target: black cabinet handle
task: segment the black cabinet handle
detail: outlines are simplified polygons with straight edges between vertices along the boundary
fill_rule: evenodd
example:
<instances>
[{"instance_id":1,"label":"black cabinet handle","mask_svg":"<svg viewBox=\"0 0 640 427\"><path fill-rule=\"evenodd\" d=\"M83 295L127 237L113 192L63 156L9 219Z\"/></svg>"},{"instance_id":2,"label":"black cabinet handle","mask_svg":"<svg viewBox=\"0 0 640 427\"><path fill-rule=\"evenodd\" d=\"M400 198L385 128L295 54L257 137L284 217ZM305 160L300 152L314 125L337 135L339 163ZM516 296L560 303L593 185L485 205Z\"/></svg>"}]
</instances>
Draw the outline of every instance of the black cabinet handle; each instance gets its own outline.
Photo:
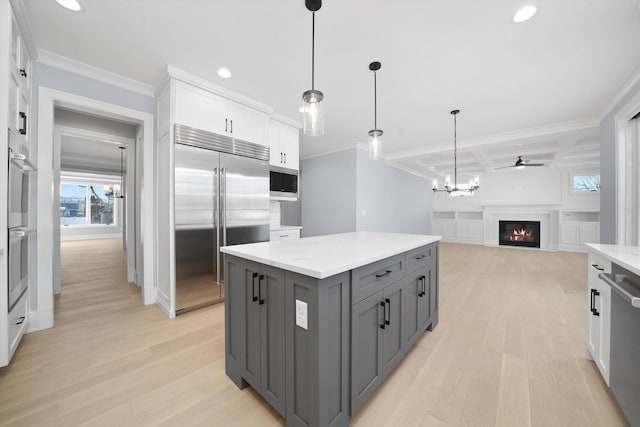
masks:
<instances>
[{"instance_id":1,"label":"black cabinet handle","mask_svg":"<svg viewBox=\"0 0 640 427\"><path fill-rule=\"evenodd\" d=\"M386 305L384 301L382 301L381 300L380 305L383 309L383 321L380 325L381 330L382 329L385 329L386 311Z\"/></svg>"},{"instance_id":2,"label":"black cabinet handle","mask_svg":"<svg viewBox=\"0 0 640 427\"><path fill-rule=\"evenodd\" d=\"M381 274L376 274L376 278L381 278L393 272L390 270L386 270L386 272Z\"/></svg>"},{"instance_id":3,"label":"black cabinet handle","mask_svg":"<svg viewBox=\"0 0 640 427\"><path fill-rule=\"evenodd\" d=\"M21 316L16 323L16 325L19 325L23 323L25 319L25 316Z\"/></svg>"},{"instance_id":4,"label":"black cabinet handle","mask_svg":"<svg viewBox=\"0 0 640 427\"><path fill-rule=\"evenodd\" d=\"M592 264L592 268L593 267L598 270L600 271L604 271L604 268L600 267L596 264Z\"/></svg>"},{"instance_id":5,"label":"black cabinet handle","mask_svg":"<svg viewBox=\"0 0 640 427\"><path fill-rule=\"evenodd\" d=\"M600 313L595 306L595 297L600 295L600 293L595 289L593 289L593 307L592 312L594 316L599 316L600 314Z\"/></svg>"},{"instance_id":6,"label":"black cabinet handle","mask_svg":"<svg viewBox=\"0 0 640 427\"><path fill-rule=\"evenodd\" d=\"M283 154L281 151L280 156L281 159L280 162L283 163Z\"/></svg>"},{"instance_id":7,"label":"black cabinet handle","mask_svg":"<svg viewBox=\"0 0 640 427\"><path fill-rule=\"evenodd\" d=\"M416 260L420 260L426 257L426 255L425 254L421 254L421 255L415 257Z\"/></svg>"},{"instance_id":8,"label":"black cabinet handle","mask_svg":"<svg viewBox=\"0 0 640 427\"><path fill-rule=\"evenodd\" d=\"M225 118L225 132L228 132L228 118Z\"/></svg>"},{"instance_id":9,"label":"black cabinet handle","mask_svg":"<svg viewBox=\"0 0 640 427\"><path fill-rule=\"evenodd\" d=\"M594 293L595 289L590 289L590 310L592 313L593 315L594 309Z\"/></svg>"},{"instance_id":10,"label":"black cabinet handle","mask_svg":"<svg viewBox=\"0 0 640 427\"><path fill-rule=\"evenodd\" d=\"M27 131L27 114L23 112L19 112L19 116L22 121L22 125L20 129L19 128L19 133L23 135L26 135Z\"/></svg>"},{"instance_id":11,"label":"black cabinet handle","mask_svg":"<svg viewBox=\"0 0 640 427\"><path fill-rule=\"evenodd\" d=\"M258 277L258 273L253 273L252 278L252 301L254 302L258 301L258 298L255 293L256 278Z\"/></svg>"},{"instance_id":12,"label":"black cabinet handle","mask_svg":"<svg viewBox=\"0 0 640 427\"><path fill-rule=\"evenodd\" d=\"M259 276L258 291L259 305L263 305L265 302L264 298L263 300L262 297L262 282L265 276L263 275L261 275Z\"/></svg>"},{"instance_id":13,"label":"black cabinet handle","mask_svg":"<svg viewBox=\"0 0 640 427\"><path fill-rule=\"evenodd\" d=\"M233 133L233 121L231 118L230 123L230 133Z\"/></svg>"},{"instance_id":14,"label":"black cabinet handle","mask_svg":"<svg viewBox=\"0 0 640 427\"><path fill-rule=\"evenodd\" d=\"M26 78L27 76L26 70L24 68L20 68L19 71L22 76Z\"/></svg>"},{"instance_id":15,"label":"black cabinet handle","mask_svg":"<svg viewBox=\"0 0 640 427\"><path fill-rule=\"evenodd\" d=\"M425 293L425 288L426 276L423 275L419 277L420 288L420 292L418 294L419 297L424 297Z\"/></svg>"},{"instance_id":16,"label":"black cabinet handle","mask_svg":"<svg viewBox=\"0 0 640 427\"><path fill-rule=\"evenodd\" d=\"M385 299L385 300L387 308L387 318L385 319L385 323L386 325L390 325L390 307L391 309L390 299L386 298Z\"/></svg>"},{"instance_id":17,"label":"black cabinet handle","mask_svg":"<svg viewBox=\"0 0 640 427\"><path fill-rule=\"evenodd\" d=\"M284 161L285 165L287 162L286 157L286 153L284 153Z\"/></svg>"}]
</instances>

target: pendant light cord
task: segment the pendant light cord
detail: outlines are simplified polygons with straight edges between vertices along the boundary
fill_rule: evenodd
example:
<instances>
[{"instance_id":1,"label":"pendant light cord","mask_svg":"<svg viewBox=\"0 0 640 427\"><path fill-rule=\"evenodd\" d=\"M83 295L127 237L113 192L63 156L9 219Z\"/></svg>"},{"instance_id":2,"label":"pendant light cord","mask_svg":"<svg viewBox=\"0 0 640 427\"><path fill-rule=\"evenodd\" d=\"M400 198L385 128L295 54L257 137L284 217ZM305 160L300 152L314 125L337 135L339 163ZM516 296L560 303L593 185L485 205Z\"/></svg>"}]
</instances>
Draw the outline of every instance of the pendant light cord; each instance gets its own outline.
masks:
<instances>
[{"instance_id":1,"label":"pendant light cord","mask_svg":"<svg viewBox=\"0 0 640 427\"><path fill-rule=\"evenodd\" d=\"M314 76L315 60L315 12L316 11L312 12L312 90L314 90L314 80L315 74Z\"/></svg>"},{"instance_id":2,"label":"pendant light cord","mask_svg":"<svg viewBox=\"0 0 640 427\"><path fill-rule=\"evenodd\" d=\"M454 189L457 189L457 127L456 118L457 114L454 114Z\"/></svg>"},{"instance_id":3,"label":"pendant light cord","mask_svg":"<svg viewBox=\"0 0 640 427\"><path fill-rule=\"evenodd\" d=\"M377 131L377 88L376 71L374 71L374 129Z\"/></svg>"}]
</instances>

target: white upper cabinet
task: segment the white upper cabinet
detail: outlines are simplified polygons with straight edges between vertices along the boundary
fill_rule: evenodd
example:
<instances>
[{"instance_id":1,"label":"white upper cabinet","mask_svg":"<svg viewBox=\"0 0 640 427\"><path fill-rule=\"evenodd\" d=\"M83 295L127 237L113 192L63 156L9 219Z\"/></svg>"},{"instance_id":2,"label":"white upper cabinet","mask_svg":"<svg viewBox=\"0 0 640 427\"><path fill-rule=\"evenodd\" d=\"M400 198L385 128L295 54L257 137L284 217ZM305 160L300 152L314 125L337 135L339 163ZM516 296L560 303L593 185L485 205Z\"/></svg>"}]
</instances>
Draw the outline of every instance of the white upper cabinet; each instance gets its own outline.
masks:
<instances>
[{"instance_id":1,"label":"white upper cabinet","mask_svg":"<svg viewBox=\"0 0 640 427\"><path fill-rule=\"evenodd\" d=\"M177 80L175 86L175 100L174 119L175 123L200 129L219 134L227 134L229 129L227 116L228 110L228 99L210 92Z\"/></svg>"},{"instance_id":2,"label":"white upper cabinet","mask_svg":"<svg viewBox=\"0 0 640 427\"><path fill-rule=\"evenodd\" d=\"M268 115L267 114L240 103L229 101L228 118L229 116L229 130L232 137L242 140L264 145L269 145L267 138Z\"/></svg>"},{"instance_id":3,"label":"white upper cabinet","mask_svg":"<svg viewBox=\"0 0 640 427\"><path fill-rule=\"evenodd\" d=\"M9 73L9 127L23 144L27 147L28 141L27 128L29 115L30 93L30 66L31 60L26 45L16 21L12 19L11 37Z\"/></svg>"},{"instance_id":4,"label":"white upper cabinet","mask_svg":"<svg viewBox=\"0 0 640 427\"><path fill-rule=\"evenodd\" d=\"M225 97L181 81L177 80L175 86L174 122L180 124L254 143L268 146L267 136L268 114L246 105L233 101Z\"/></svg>"},{"instance_id":5,"label":"white upper cabinet","mask_svg":"<svg viewBox=\"0 0 640 427\"><path fill-rule=\"evenodd\" d=\"M269 126L270 165L297 170L299 169L299 129L271 119Z\"/></svg>"}]
</instances>

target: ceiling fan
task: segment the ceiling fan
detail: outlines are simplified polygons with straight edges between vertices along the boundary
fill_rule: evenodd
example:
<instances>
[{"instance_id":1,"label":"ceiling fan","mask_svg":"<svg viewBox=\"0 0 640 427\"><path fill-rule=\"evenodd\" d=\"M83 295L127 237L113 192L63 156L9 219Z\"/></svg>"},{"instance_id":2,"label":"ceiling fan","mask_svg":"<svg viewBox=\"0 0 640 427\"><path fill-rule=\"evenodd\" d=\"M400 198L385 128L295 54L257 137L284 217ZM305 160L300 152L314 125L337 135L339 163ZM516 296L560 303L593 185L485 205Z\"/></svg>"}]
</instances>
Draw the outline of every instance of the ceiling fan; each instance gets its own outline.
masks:
<instances>
[{"instance_id":1,"label":"ceiling fan","mask_svg":"<svg viewBox=\"0 0 640 427\"><path fill-rule=\"evenodd\" d=\"M542 163L532 163L531 164L529 160L524 160L523 161L522 156L518 156L518 158L515 163L515 164L509 166L494 168L497 169L502 169L511 168L522 169L526 167L535 167L544 166L544 164Z\"/></svg>"}]
</instances>

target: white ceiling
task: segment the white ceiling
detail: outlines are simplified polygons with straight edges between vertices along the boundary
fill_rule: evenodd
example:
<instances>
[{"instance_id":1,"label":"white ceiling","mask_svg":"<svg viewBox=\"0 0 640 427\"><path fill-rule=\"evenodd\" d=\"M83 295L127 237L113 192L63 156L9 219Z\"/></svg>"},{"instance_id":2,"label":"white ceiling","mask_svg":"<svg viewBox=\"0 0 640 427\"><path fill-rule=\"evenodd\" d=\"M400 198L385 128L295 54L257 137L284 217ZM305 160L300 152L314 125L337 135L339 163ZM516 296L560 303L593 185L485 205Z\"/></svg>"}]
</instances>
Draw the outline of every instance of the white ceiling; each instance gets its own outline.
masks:
<instances>
[{"instance_id":1,"label":"white ceiling","mask_svg":"<svg viewBox=\"0 0 640 427\"><path fill-rule=\"evenodd\" d=\"M383 64L378 74L378 126L385 131L386 157L396 164L430 177L451 173L453 124L449 111L454 108L462 109L458 119L459 166L464 173L486 172L515 162L517 154L553 167L599 165L598 122L622 90L640 72L640 18L637 0L533 0L540 12L529 22L514 25L511 18L523 0L326 0L316 15L316 88L325 93L326 134L319 138L301 137L302 158L366 142L367 131L373 127L373 76L367 65L376 59ZM301 92L310 88L311 13L304 8L304 0L80 0L85 9L82 13L67 12L52 0L24 0L36 47L154 86L160 81L168 63L272 106L277 112L300 121ZM215 72L224 65L234 73L231 79L221 79Z\"/></svg>"}]
</instances>

